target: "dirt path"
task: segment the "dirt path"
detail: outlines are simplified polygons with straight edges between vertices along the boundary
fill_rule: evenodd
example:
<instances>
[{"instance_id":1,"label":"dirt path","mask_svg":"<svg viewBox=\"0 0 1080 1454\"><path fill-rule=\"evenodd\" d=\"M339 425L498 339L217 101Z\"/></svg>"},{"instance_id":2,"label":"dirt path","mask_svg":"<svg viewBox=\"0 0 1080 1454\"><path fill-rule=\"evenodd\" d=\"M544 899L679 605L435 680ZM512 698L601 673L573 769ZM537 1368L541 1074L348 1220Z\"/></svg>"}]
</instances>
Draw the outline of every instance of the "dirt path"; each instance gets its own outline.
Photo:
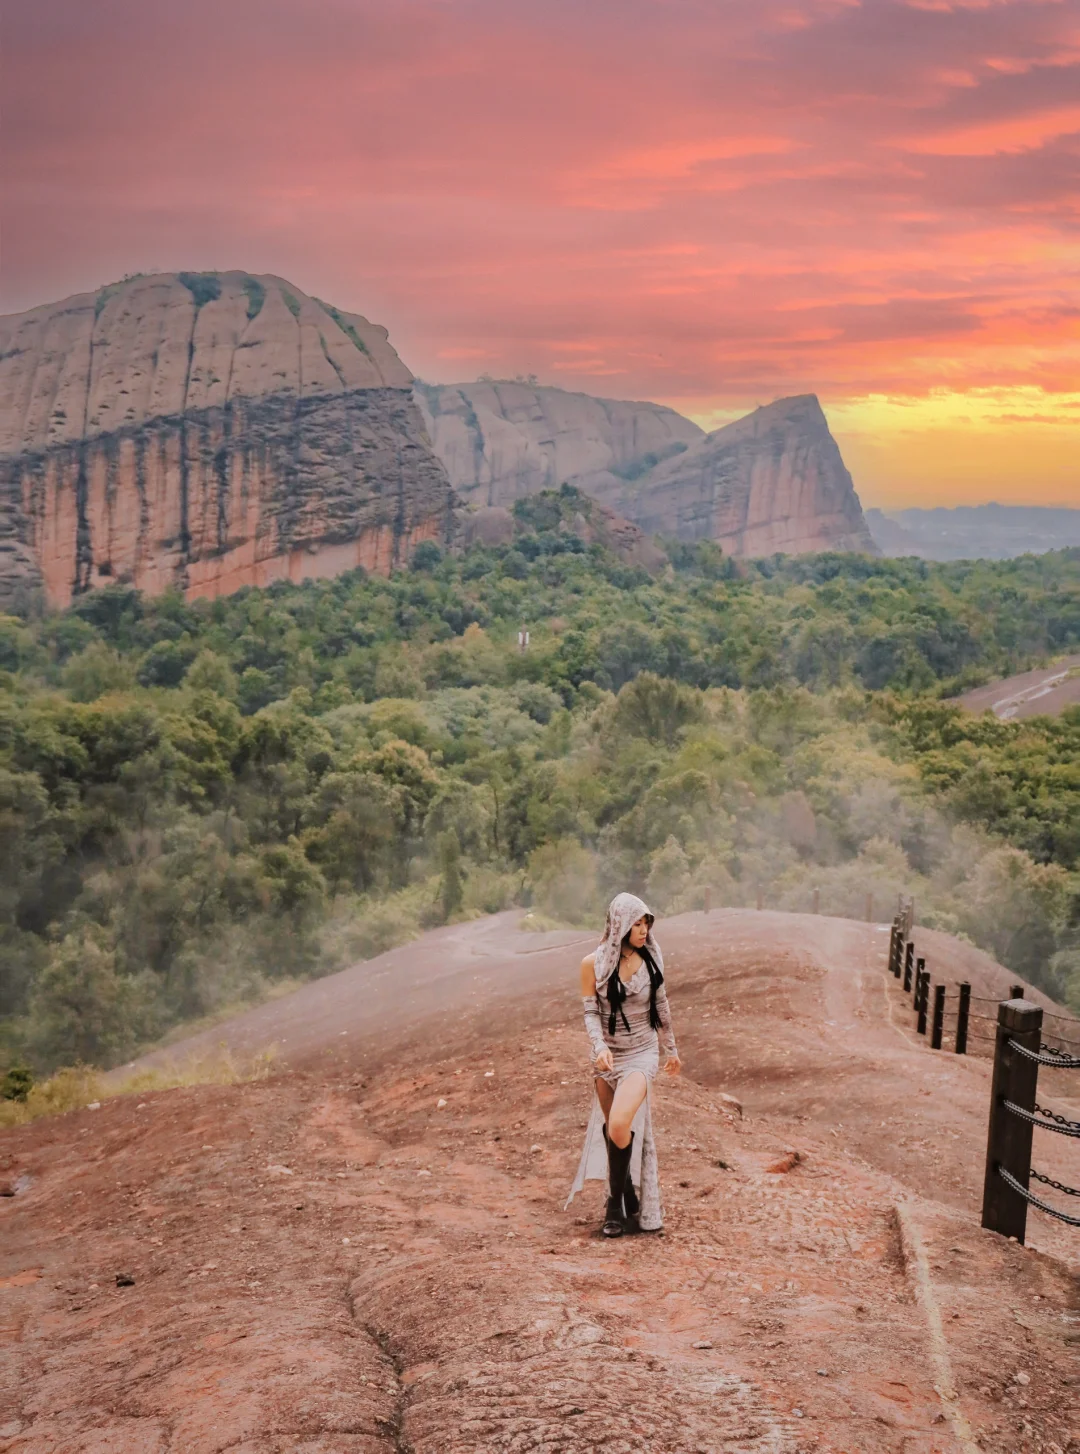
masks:
<instances>
[{"instance_id":1,"label":"dirt path","mask_svg":"<svg viewBox=\"0 0 1080 1454\"><path fill-rule=\"evenodd\" d=\"M373 1064L403 1051L418 1034L422 1039L434 1033L436 1024L469 1022L479 1008L505 1013L508 1003L534 997L537 987L548 996L545 1013L552 1014L565 990L567 969L593 945L593 937L574 930L539 933L521 931L522 911L516 910L432 931L420 939L326 977L142 1057L121 1071L214 1055L221 1046L242 1060L272 1050L280 1067L305 1068L334 1062Z\"/></svg>"},{"instance_id":2,"label":"dirt path","mask_svg":"<svg viewBox=\"0 0 1080 1454\"><path fill-rule=\"evenodd\" d=\"M883 933L846 921L735 912L670 920L664 940L686 1076L658 1087L656 1120L666 1215L664 1235L605 1243L596 1236L600 1187L563 1212L590 1098L573 991L574 945L542 946L521 998L521 964L497 947L514 926L503 917L455 940L457 994L371 1041L320 1048L308 1024L305 1069L260 1084L127 1098L4 1136L0 1156L26 1189L0 1206L0 1450L8 1454L293 1454L464 1454L479 1450L905 1454L1080 1450L1076 1236L1034 1217L1027 1250L978 1229L989 1062L929 1051L910 1031L910 1014L882 967ZM493 1015L473 1001L468 959L508 993ZM977 966L990 990L1008 978L988 962ZM1076 1185L1080 1168L1066 1157L1055 1164ZM949 940L933 950L946 971Z\"/></svg>"}]
</instances>

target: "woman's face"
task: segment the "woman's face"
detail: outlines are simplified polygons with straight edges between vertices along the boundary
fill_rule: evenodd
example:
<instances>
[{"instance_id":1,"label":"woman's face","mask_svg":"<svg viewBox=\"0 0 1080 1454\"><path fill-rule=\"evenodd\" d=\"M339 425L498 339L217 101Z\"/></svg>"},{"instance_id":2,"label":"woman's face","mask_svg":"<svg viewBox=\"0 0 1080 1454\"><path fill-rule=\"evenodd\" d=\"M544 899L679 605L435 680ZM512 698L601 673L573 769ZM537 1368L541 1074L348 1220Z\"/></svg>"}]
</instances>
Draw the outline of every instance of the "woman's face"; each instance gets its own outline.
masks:
<instances>
[{"instance_id":1,"label":"woman's face","mask_svg":"<svg viewBox=\"0 0 1080 1454\"><path fill-rule=\"evenodd\" d=\"M629 943L634 950L639 949L645 944L649 931L649 920L647 916L643 916L634 923L629 933Z\"/></svg>"}]
</instances>

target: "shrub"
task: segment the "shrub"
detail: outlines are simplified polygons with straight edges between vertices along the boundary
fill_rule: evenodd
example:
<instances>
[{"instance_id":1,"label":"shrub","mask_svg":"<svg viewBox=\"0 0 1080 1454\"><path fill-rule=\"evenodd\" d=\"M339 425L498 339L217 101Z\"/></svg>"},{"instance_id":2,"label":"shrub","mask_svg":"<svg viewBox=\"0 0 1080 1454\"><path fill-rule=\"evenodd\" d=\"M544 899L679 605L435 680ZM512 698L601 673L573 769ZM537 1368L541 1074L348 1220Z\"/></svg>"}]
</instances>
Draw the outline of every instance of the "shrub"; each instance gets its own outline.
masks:
<instances>
[{"instance_id":1,"label":"shrub","mask_svg":"<svg viewBox=\"0 0 1080 1454\"><path fill-rule=\"evenodd\" d=\"M250 322L261 312L265 299L265 287L258 279L249 276L244 281L243 288L248 300L247 307L247 317Z\"/></svg>"},{"instance_id":2,"label":"shrub","mask_svg":"<svg viewBox=\"0 0 1080 1454\"><path fill-rule=\"evenodd\" d=\"M182 272L178 274L180 282L192 293L197 311L207 303L219 299L221 294L221 280L216 272Z\"/></svg>"},{"instance_id":3,"label":"shrub","mask_svg":"<svg viewBox=\"0 0 1080 1454\"><path fill-rule=\"evenodd\" d=\"M34 1075L25 1064L15 1063L0 1078L0 1099L11 1101L26 1102L34 1085Z\"/></svg>"}]
</instances>

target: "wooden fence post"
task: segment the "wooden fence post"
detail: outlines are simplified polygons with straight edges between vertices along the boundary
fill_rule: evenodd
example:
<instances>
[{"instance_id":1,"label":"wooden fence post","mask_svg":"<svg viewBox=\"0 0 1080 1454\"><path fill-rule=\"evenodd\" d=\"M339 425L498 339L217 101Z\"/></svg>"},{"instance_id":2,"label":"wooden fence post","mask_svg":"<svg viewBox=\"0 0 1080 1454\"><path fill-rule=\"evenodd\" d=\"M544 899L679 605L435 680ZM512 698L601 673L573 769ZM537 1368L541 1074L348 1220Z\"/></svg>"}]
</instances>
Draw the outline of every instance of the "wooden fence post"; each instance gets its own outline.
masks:
<instances>
[{"instance_id":1,"label":"wooden fence post","mask_svg":"<svg viewBox=\"0 0 1080 1454\"><path fill-rule=\"evenodd\" d=\"M706 886L704 892L704 903L703 910L705 914L711 913L712 901L711 903L712 896L710 887Z\"/></svg>"},{"instance_id":2,"label":"wooden fence post","mask_svg":"<svg viewBox=\"0 0 1080 1454\"><path fill-rule=\"evenodd\" d=\"M813 905L812 912L816 915L820 912L820 889L816 886L813 891Z\"/></svg>"},{"instance_id":3,"label":"wooden fence post","mask_svg":"<svg viewBox=\"0 0 1080 1454\"><path fill-rule=\"evenodd\" d=\"M902 941L899 922L894 920L891 933L890 948L889 969L894 977L900 978L901 973Z\"/></svg>"},{"instance_id":4,"label":"wooden fence post","mask_svg":"<svg viewBox=\"0 0 1080 1454\"><path fill-rule=\"evenodd\" d=\"M999 1004L984 1184L982 1226L1006 1236L1025 1241L1027 1204L1024 1198L1000 1177L999 1168L1009 1172L1026 1190L1029 1180L1033 1125L1007 1109L1006 1101L1034 1113L1039 1064L1017 1053L1008 1042L1012 1041L1035 1053L1040 1050L1043 1015L1042 1008L1016 998Z\"/></svg>"},{"instance_id":5,"label":"wooden fence post","mask_svg":"<svg viewBox=\"0 0 1080 1454\"><path fill-rule=\"evenodd\" d=\"M935 986L932 1024L931 1049L940 1050L942 1045L946 992L945 984L939 984Z\"/></svg>"},{"instance_id":6,"label":"wooden fence post","mask_svg":"<svg viewBox=\"0 0 1080 1454\"><path fill-rule=\"evenodd\" d=\"M871 892L866 895L866 921L871 923L874 922L874 894Z\"/></svg>"},{"instance_id":7,"label":"wooden fence post","mask_svg":"<svg viewBox=\"0 0 1080 1454\"><path fill-rule=\"evenodd\" d=\"M1014 984L1011 988L1010 994L1010 998L1022 1000L1025 998L1024 987L1023 985Z\"/></svg>"},{"instance_id":8,"label":"wooden fence post","mask_svg":"<svg viewBox=\"0 0 1080 1454\"><path fill-rule=\"evenodd\" d=\"M970 1008L971 986L969 982L962 982L959 987L959 1000L957 1024L955 1040L955 1054L966 1054Z\"/></svg>"},{"instance_id":9,"label":"wooden fence post","mask_svg":"<svg viewBox=\"0 0 1080 1454\"><path fill-rule=\"evenodd\" d=\"M914 966L914 944L911 940L906 943L904 958L904 969L903 989L906 994L912 990L912 978Z\"/></svg>"},{"instance_id":10,"label":"wooden fence post","mask_svg":"<svg viewBox=\"0 0 1080 1454\"><path fill-rule=\"evenodd\" d=\"M915 1007L918 1013L917 1026L917 1034L926 1035L929 986L929 975L925 968L925 959L921 957L917 960L916 973L916 998Z\"/></svg>"},{"instance_id":11,"label":"wooden fence post","mask_svg":"<svg viewBox=\"0 0 1080 1454\"><path fill-rule=\"evenodd\" d=\"M763 891L760 886L757 891L756 902L756 907L759 911L763 909Z\"/></svg>"}]
</instances>

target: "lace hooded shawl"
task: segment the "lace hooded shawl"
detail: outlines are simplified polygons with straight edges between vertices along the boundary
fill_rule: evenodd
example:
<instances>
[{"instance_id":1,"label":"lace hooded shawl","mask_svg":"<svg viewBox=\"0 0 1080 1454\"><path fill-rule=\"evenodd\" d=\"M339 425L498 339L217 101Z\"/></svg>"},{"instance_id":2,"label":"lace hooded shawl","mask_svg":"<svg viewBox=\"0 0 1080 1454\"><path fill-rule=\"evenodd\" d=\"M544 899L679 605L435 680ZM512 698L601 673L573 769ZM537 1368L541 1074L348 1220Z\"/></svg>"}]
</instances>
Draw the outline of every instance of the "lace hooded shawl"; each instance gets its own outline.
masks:
<instances>
[{"instance_id":1,"label":"lace hooded shawl","mask_svg":"<svg viewBox=\"0 0 1080 1454\"><path fill-rule=\"evenodd\" d=\"M621 893L614 898L609 906L603 938L594 955L594 969L597 992L602 992L612 974L618 971L621 948L625 937L635 922L645 915L653 918L652 913L641 899L629 893ZM657 968L663 973L663 957L650 921L649 931L645 944Z\"/></svg>"}]
</instances>

